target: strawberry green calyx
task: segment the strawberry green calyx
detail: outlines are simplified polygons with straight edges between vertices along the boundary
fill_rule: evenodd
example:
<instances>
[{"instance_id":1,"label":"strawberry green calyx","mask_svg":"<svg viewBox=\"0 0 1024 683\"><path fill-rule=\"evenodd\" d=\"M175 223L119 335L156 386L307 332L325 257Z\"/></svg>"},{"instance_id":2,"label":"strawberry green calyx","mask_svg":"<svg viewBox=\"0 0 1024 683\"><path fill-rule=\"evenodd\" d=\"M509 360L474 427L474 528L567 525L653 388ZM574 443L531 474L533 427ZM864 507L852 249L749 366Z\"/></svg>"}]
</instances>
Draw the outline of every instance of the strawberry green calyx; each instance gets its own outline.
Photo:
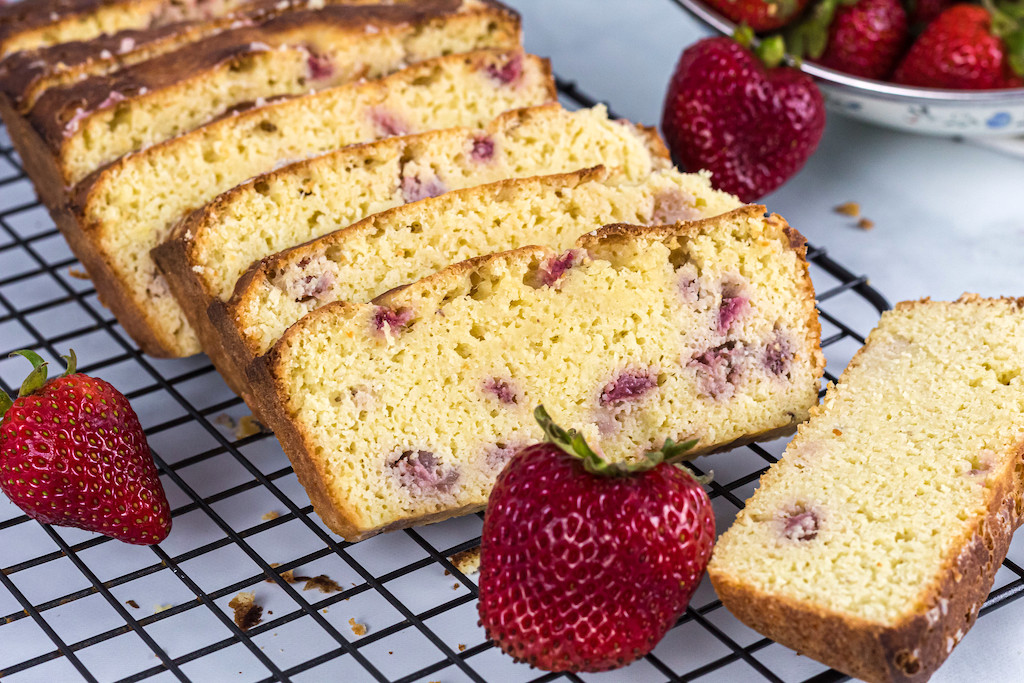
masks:
<instances>
[{"instance_id":1,"label":"strawberry green calyx","mask_svg":"<svg viewBox=\"0 0 1024 683\"><path fill-rule=\"evenodd\" d=\"M23 382L19 390L18 397L23 397L33 394L46 384L48 376L47 361L34 351L25 349L14 352L9 356L21 355L29 361L33 367L32 371ZM77 359L73 350L69 350L69 355L63 357L67 363L67 367L61 377L65 377L75 373L77 366ZM10 407L0 398L0 416Z\"/></svg>"},{"instance_id":2,"label":"strawberry green calyx","mask_svg":"<svg viewBox=\"0 0 1024 683\"><path fill-rule=\"evenodd\" d=\"M538 405L533 414L544 432L548 442L556 446L568 454L581 460L585 470L594 475L611 477L626 476L643 472L654 468L663 462L676 458L690 450L698 443L697 439L679 443L667 438L661 449L649 452L641 459L635 462L608 462L591 448L576 430L566 430L555 424L542 405Z\"/></svg>"},{"instance_id":3,"label":"strawberry green calyx","mask_svg":"<svg viewBox=\"0 0 1024 683\"><path fill-rule=\"evenodd\" d=\"M776 68L786 60L786 43L780 35L770 35L758 40L752 28L746 24L742 24L734 30L733 39L742 46L752 51L768 69Z\"/></svg>"},{"instance_id":4,"label":"strawberry green calyx","mask_svg":"<svg viewBox=\"0 0 1024 683\"><path fill-rule=\"evenodd\" d=\"M785 34L785 43L790 54L799 59L806 57L813 59L819 59L827 48L829 40L829 30L838 9L842 6L851 6L856 4L858 0L822 0L811 9L803 20L793 25Z\"/></svg>"},{"instance_id":5,"label":"strawberry green calyx","mask_svg":"<svg viewBox=\"0 0 1024 683\"><path fill-rule=\"evenodd\" d=\"M994 0L982 0L982 6L988 10L991 16L991 28L992 34L1001 39L1005 47L1005 61L1017 76L1024 76L1024 0L1018 0L1014 2L1006 1L997 4Z\"/></svg>"}]
</instances>

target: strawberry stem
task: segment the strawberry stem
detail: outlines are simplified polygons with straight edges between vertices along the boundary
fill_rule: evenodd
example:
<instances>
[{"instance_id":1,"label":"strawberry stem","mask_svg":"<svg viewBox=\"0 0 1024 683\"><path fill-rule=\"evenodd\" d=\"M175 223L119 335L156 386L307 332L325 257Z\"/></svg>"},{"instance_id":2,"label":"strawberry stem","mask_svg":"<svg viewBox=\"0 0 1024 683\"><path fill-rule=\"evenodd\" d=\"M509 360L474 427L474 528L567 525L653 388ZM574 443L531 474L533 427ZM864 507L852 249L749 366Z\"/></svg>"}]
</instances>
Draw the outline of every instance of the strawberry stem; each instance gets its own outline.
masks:
<instances>
[{"instance_id":1,"label":"strawberry stem","mask_svg":"<svg viewBox=\"0 0 1024 683\"><path fill-rule=\"evenodd\" d=\"M35 392L45 384L47 379L47 362L35 352L30 350L20 350L12 353L10 356L21 355L32 363L33 369L23 382L20 388L18 396L21 397L27 396Z\"/></svg>"},{"instance_id":2,"label":"strawberry stem","mask_svg":"<svg viewBox=\"0 0 1024 683\"><path fill-rule=\"evenodd\" d=\"M77 370L77 358L73 349L69 349L68 355L61 356L66 362L66 370L60 377L66 377L75 374Z\"/></svg>"},{"instance_id":3,"label":"strawberry stem","mask_svg":"<svg viewBox=\"0 0 1024 683\"><path fill-rule=\"evenodd\" d=\"M609 462L596 453L576 430L566 430L555 424L543 406L539 404L534 413L535 418L544 432L548 442L558 447L571 456L581 459L584 469L591 474L602 476L625 476L649 470L667 460L679 457L698 443L697 439L677 443L669 438L660 449L646 453L643 458L635 462Z\"/></svg>"}]
</instances>

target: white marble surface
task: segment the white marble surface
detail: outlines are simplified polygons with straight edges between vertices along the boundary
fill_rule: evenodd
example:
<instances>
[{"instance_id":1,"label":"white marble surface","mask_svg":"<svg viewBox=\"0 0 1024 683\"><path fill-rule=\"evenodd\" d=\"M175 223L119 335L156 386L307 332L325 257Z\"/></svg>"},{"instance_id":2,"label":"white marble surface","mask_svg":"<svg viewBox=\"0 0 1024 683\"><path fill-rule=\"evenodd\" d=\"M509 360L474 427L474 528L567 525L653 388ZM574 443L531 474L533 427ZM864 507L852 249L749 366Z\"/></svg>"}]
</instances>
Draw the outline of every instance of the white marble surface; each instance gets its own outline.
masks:
<instances>
[{"instance_id":1,"label":"white marble surface","mask_svg":"<svg viewBox=\"0 0 1024 683\"><path fill-rule=\"evenodd\" d=\"M1024 296L1024 220L1018 203L1024 191L1024 160L953 140L912 136L830 116L821 146L802 172L763 202L850 269L870 276L872 284L892 302L929 296L935 299L954 298L966 290L988 295ZM577 81L586 92L610 104L617 114L648 124L659 123L665 86L681 50L707 32L669 0L516 0L512 3L524 14L526 45L530 51L552 58L557 74ZM982 619L932 680L944 683L956 681L1020 681L1024 677L1024 601L1018 601ZM868 232L854 227L854 220L834 213L832 207L846 201L857 201L876 227Z\"/></svg>"}]
</instances>

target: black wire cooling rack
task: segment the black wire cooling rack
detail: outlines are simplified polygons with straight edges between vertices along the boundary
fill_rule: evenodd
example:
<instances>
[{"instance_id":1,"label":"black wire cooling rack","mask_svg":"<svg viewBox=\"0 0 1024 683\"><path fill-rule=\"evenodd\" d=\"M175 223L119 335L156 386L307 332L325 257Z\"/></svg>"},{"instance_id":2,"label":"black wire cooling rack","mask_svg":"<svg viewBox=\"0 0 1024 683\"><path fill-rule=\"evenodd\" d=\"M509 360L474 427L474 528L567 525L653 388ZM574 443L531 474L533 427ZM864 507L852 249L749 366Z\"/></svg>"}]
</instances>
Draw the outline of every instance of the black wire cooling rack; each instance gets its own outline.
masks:
<instances>
[{"instance_id":1,"label":"black wire cooling rack","mask_svg":"<svg viewBox=\"0 0 1024 683\"><path fill-rule=\"evenodd\" d=\"M0 678L5 680L169 681L173 680L344 681L512 681L591 680L593 676L543 674L513 662L488 643L476 623L476 583L453 565L450 556L478 545L481 515L379 536L352 546L337 539L320 523L273 436L263 433L237 438L228 425L247 415L244 404L229 391L204 358L168 361L143 357L100 301L43 208L39 204L4 131L0 131L0 359L0 383L7 392L19 384L27 364L7 354L29 346L54 361L71 346L86 363L81 369L111 381L129 397L145 427L173 509L174 531L160 547L134 547L73 529L53 528L33 522L5 500L0 501ZM621 671L601 675L601 681L767 680L772 681L841 680L843 676L754 633L728 615L705 580L683 618L651 655ZM867 282L834 262L823 249L811 248L808 254L817 290L830 380L864 341L856 329L869 329L888 304ZM717 477L710 490L720 529L726 528L784 442L742 447L712 460ZM1019 597L1024 588L1024 569L1008 561L982 614ZM235 625L228 603L239 591L252 591L264 609L262 622L244 632ZM306 576L327 575L341 590L325 593L287 582L281 574L289 569ZM571 84L559 83L567 104L593 104Z\"/></svg>"}]
</instances>

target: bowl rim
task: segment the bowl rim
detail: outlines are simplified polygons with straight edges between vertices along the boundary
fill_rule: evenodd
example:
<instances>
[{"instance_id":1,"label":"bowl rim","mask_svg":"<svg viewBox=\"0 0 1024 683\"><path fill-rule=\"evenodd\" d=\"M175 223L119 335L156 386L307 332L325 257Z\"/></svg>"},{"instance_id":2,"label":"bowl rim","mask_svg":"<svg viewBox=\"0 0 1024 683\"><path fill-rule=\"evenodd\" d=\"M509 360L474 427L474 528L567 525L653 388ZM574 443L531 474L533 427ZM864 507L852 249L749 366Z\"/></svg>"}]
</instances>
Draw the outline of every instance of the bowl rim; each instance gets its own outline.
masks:
<instances>
[{"instance_id":1,"label":"bowl rim","mask_svg":"<svg viewBox=\"0 0 1024 683\"><path fill-rule=\"evenodd\" d=\"M803 72L829 84L889 99L900 100L908 98L948 104L1000 104L1010 101L1024 105L1024 87L992 90L953 90L900 85L888 82L858 77L805 61L797 67ZM682 7L704 24L725 35L731 35L736 28L736 24L705 5L699 0L671 0Z\"/></svg>"}]
</instances>

